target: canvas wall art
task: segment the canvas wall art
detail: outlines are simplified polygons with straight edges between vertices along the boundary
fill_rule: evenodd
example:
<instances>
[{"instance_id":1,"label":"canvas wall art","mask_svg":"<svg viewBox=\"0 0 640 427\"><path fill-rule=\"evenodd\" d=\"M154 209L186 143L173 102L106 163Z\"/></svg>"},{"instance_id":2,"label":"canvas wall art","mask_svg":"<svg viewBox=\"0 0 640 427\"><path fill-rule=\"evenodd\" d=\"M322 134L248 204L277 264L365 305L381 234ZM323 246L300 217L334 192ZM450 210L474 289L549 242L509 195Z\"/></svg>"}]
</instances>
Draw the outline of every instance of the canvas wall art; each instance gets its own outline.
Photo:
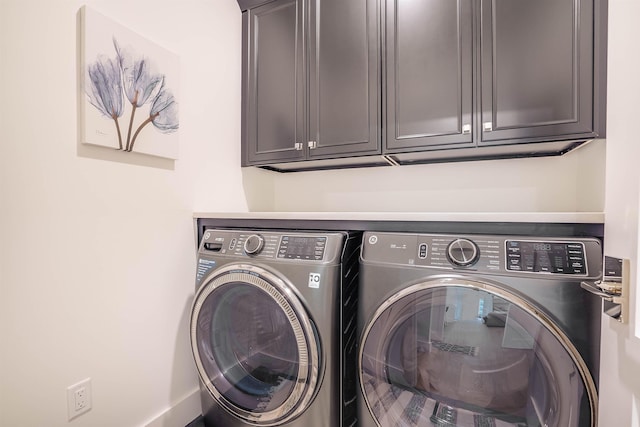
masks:
<instances>
[{"instance_id":1,"label":"canvas wall art","mask_svg":"<svg viewBox=\"0 0 640 427\"><path fill-rule=\"evenodd\" d=\"M81 83L82 97L80 122L82 143L109 147L126 153L135 152L173 159L178 158L179 112L178 84L179 80L179 58L173 53L148 40L87 6L80 9Z\"/></svg>"}]
</instances>

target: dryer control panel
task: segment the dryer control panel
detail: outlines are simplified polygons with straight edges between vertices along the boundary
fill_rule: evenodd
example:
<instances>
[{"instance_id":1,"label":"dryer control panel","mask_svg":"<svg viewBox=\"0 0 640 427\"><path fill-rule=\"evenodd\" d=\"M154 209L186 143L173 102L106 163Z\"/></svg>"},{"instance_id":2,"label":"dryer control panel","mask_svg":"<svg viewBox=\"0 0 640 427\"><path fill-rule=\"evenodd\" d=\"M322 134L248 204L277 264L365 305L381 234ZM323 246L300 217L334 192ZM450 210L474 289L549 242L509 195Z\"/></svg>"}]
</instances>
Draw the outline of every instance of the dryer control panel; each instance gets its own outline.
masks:
<instances>
[{"instance_id":1,"label":"dryer control panel","mask_svg":"<svg viewBox=\"0 0 640 427\"><path fill-rule=\"evenodd\" d=\"M585 257L585 247L584 243L579 241L571 242L567 242L527 240L506 240L506 268L513 271L538 272L583 275L587 275L587 265Z\"/></svg>"},{"instance_id":2,"label":"dryer control panel","mask_svg":"<svg viewBox=\"0 0 640 427\"><path fill-rule=\"evenodd\" d=\"M602 250L600 240L593 238L573 238L471 235L451 235L374 232L365 232L361 256L364 261L452 270L469 270L494 274L523 275L537 274L581 278L602 276Z\"/></svg>"}]
</instances>

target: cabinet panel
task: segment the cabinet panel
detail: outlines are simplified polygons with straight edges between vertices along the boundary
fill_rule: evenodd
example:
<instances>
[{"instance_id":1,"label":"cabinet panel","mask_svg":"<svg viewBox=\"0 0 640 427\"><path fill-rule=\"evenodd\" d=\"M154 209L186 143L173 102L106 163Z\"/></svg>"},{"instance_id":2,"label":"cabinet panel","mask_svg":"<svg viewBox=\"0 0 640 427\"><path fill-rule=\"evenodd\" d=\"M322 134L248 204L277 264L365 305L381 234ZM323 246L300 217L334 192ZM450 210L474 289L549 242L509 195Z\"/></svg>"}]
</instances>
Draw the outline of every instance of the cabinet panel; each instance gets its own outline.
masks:
<instances>
[{"instance_id":1,"label":"cabinet panel","mask_svg":"<svg viewBox=\"0 0 640 427\"><path fill-rule=\"evenodd\" d=\"M498 141L507 139L553 137L568 138L593 132L593 3L588 0L537 0L533 2L521 0L483 0L481 8L482 142Z\"/></svg>"},{"instance_id":2,"label":"cabinet panel","mask_svg":"<svg viewBox=\"0 0 640 427\"><path fill-rule=\"evenodd\" d=\"M526 156L558 155L577 147L586 140L605 136L606 84L606 0L272 0L238 0L248 8L243 13L243 165L260 165L279 170L296 170Z\"/></svg>"},{"instance_id":3,"label":"cabinet panel","mask_svg":"<svg viewBox=\"0 0 640 427\"><path fill-rule=\"evenodd\" d=\"M470 0L434 0L412 1L388 0L386 12L386 109L387 117L386 146L388 150L416 147L438 146L452 144L472 144L472 13Z\"/></svg>"},{"instance_id":4,"label":"cabinet panel","mask_svg":"<svg viewBox=\"0 0 640 427\"><path fill-rule=\"evenodd\" d=\"M317 142L316 148L309 150L309 158L322 157L352 153L380 152L379 133L379 99L378 14L377 0L310 0L309 35L309 140Z\"/></svg>"},{"instance_id":5,"label":"cabinet panel","mask_svg":"<svg viewBox=\"0 0 640 427\"><path fill-rule=\"evenodd\" d=\"M304 70L302 34L302 0L280 0L248 11L248 46L246 61L248 65L247 75L248 79L246 102L247 113L245 127L247 146L247 159L250 164L277 159L294 159L303 157L304 152L295 148L295 142L304 142Z\"/></svg>"}]
</instances>

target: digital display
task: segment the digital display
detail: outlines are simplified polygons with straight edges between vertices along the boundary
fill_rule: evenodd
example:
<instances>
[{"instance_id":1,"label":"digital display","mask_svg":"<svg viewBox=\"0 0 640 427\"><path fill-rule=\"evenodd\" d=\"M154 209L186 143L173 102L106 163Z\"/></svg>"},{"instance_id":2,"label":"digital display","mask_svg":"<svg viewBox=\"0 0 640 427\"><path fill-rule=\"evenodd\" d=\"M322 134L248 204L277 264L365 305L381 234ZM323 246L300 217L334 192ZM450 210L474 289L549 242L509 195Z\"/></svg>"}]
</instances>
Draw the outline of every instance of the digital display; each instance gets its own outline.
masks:
<instances>
[{"instance_id":1,"label":"digital display","mask_svg":"<svg viewBox=\"0 0 640 427\"><path fill-rule=\"evenodd\" d=\"M290 237L288 245L288 253L302 256L309 255L313 254L315 247L315 238L303 237Z\"/></svg>"},{"instance_id":2,"label":"digital display","mask_svg":"<svg viewBox=\"0 0 640 427\"><path fill-rule=\"evenodd\" d=\"M278 258L315 260L321 260L323 257L326 241L326 237L293 236L283 236L280 243L280 248L278 254Z\"/></svg>"},{"instance_id":3,"label":"digital display","mask_svg":"<svg viewBox=\"0 0 640 427\"><path fill-rule=\"evenodd\" d=\"M565 274L586 274L586 265L583 244L578 242L573 243L569 242L545 242L523 241L506 241L506 247L507 269L512 271L535 272Z\"/></svg>"},{"instance_id":4,"label":"digital display","mask_svg":"<svg viewBox=\"0 0 640 427\"><path fill-rule=\"evenodd\" d=\"M534 243L533 246L534 251L551 251L552 249L552 245L548 243Z\"/></svg>"}]
</instances>

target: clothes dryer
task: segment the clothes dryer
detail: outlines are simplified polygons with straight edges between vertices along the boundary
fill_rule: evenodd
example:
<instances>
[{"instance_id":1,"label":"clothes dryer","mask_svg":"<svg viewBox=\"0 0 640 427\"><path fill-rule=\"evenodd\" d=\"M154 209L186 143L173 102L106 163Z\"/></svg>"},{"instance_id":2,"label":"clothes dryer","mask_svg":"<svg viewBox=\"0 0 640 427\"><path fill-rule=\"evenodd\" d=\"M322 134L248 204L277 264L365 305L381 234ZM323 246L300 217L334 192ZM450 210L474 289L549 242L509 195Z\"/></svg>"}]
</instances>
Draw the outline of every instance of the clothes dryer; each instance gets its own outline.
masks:
<instances>
[{"instance_id":1,"label":"clothes dryer","mask_svg":"<svg viewBox=\"0 0 640 427\"><path fill-rule=\"evenodd\" d=\"M496 426L595 427L597 420L597 388L600 336L601 304L597 297L581 289L581 280L596 280L602 277L602 242L592 238L566 238L476 235L470 236L366 232L363 239L360 274L359 330L360 427L462 426Z\"/></svg>"},{"instance_id":2,"label":"clothes dryer","mask_svg":"<svg viewBox=\"0 0 640 427\"><path fill-rule=\"evenodd\" d=\"M205 425L210 427L278 426L303 427L350 426L356 424L356 344L357 266L361 236L340 232L318 232L208 229L204 231L199 247L196 293L191 313L190 332L192 351L200 380L202 408Z\"/></svg>"}]
</instances>

